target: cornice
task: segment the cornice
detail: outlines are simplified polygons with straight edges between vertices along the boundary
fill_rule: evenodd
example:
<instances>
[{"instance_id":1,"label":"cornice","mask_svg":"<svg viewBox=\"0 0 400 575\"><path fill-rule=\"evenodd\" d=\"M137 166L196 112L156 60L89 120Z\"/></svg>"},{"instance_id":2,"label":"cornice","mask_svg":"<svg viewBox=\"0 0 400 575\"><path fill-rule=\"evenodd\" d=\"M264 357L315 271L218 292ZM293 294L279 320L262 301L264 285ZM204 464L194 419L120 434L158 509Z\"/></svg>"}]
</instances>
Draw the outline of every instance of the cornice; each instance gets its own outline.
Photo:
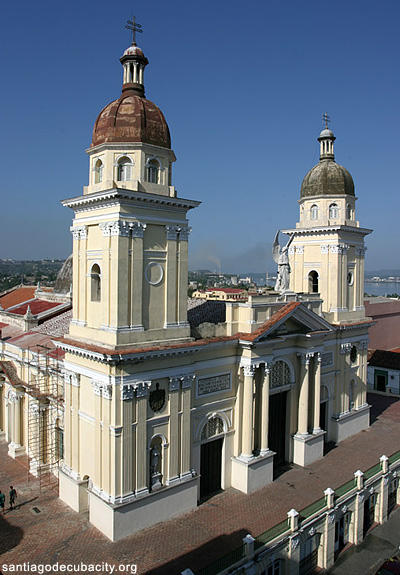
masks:
<instances>
[{"instance_id":1,"label":"cornice","mask_svg":"<svg viewBox=\"0 0 400 575\"><path fill-rule=\"evenodd\" d=\"M138 142L131 142L133 143L125 142L120 143L118 142L106 142L89 148L85 150L88 155L94 155L102 152L111 150L118 151L122 150L126 151L137 150L148 150L155 154L166 155L173 161L175 161L176 157L172 149L167 148L146 143Z\"/></svg>"},{"instance_id":2,"label":"cornice","mask_svg":"<svg viewBox=\"0 0 400 575\"><path fill-rule=\"evenodd\" d=\"M292 235L304 236L323 233L325 234L328 233L346 232L355 233L365 236L372 233L372 229L343 225L337 225L333 226L320 226L308 228L298 228L282 230L282 232L288 235Z\"/></svg>"},{"instance_id":3,"label":"cornice","mask_svg":"<svg viewBox=\"0 0 400 575\"><path fill-rule=\"evenodd\" d=\"M186 199L143 192L129 190L125 190L120 188L112 188L112 189L66 199L61 201L62 205L74 209L81 209L85 207L93 208L100 205L103 207L109 205L118 205L128 201L132 204L139 206L142 204L148 204L178 208L186 210L192 209L200 205L200 201Z\"/></svg>"}]
</instances>

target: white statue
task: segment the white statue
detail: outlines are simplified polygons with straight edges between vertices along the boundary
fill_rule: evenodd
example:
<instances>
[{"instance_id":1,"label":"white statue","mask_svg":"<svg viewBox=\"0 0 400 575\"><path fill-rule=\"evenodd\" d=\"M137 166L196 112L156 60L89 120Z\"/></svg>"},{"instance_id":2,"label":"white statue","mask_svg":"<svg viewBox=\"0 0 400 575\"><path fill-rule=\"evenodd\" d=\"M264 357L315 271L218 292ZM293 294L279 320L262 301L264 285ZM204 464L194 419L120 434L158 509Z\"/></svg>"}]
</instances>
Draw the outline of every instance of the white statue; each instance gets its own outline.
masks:
<instances>
[{"instance_id":1,"label":"white statue","mask_svg":"<svg viewBox=\"0 0 400 575\"><path fill-rule=\"evenodd\" d=\"M294 234L291 235L289 240L285 247L281 247L279 244L279 236L280 230L278 230L275 237L273 244L272 252L274 261L278 264L278 271L277 278L275 286L275 291L281 293L289 290L290 269L288 251L290 245L294 238Z\"/></svg>"}]
</instances>

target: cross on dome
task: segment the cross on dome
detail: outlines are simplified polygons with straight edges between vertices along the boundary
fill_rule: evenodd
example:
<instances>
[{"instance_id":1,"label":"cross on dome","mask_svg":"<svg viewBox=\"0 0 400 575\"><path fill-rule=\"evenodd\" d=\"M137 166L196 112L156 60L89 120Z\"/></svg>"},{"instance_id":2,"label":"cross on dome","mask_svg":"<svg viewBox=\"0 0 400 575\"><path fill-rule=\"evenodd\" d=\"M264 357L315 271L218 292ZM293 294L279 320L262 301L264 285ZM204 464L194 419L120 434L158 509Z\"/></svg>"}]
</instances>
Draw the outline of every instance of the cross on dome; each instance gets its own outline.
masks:
<instances>
[{"instance_id":1,"label":"cross on dome","mask_svg":"<svg viewBox=\"0 0 400 575\"><path fill-rule=\"evenodd\" d=\"M325 112L322 117L323 121L325 125L325 129L328 129L328 126L331 120L328 114Z\"/></svg>"},{"instance_id":2,"label":"cross on dome","mask_svg":"<svg viewBox=\"0 0 400 575\"><path fill-rule=\"evenodd\" d=\"M136 46L136 32L143 33L143 29L142 25L136 22L135 16L132 16L132 20L127 20L127 24L126 24L125 28L132 31L132 45Z\"/></svg>"}]
</instances>

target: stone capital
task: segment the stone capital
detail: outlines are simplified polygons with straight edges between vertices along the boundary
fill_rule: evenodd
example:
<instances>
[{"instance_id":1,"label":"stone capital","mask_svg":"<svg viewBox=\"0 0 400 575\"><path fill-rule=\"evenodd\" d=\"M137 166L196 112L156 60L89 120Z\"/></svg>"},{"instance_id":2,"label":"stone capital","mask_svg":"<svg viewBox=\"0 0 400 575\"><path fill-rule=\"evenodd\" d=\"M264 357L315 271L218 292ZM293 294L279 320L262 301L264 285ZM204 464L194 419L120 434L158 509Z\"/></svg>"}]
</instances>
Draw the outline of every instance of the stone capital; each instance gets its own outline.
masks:
<instances>
[{"instance_id":1,"label":"stone capital","mask_svg":"<svg viewBox=\"0 0 400 575\"><path fill-rule=\"evenodd\" d=\"M182 385L182 389L189 388L191 388L193 383L195 379L195 374L186 374L181 377Z\"/></svg>"},{"instance_id":2,"label":"stone capital","mask_svg":"<svg viewBox=\"0 0 400 575\"><path fill-rule=\"evenodd\" d=\"M180 228L179 235L179 240L182 241L188 241L189 235L190 234L192 230L191 227L187 226L183 226Z\"/></svg>"},{"instance_id":3,"label":"stone capital","mask_svg":"<svg viewBox=\"0 0 400 575\"><path fill-rule=\"evenodd\" d=\"M255 365L244 365L243 368L243 372L245 377L253 377L255 373L256 367Z\"/></svg>"},{"instance_id":4,"label":"stone capital","mask_svg":"<svg viewBox=\"0 0 400 575\"><path fill-rule=\"evenodd\" d=\"M168 225L164 227L166 227L166 230L167 240L177 240L178 234L181 228L179 226L175 225Z\"/></svg>"},{"instance_id":5,"label":"stone capital","mask_svg":"<svg viewBox=\"0 0 400 575\"><path fill-rule=\"evenodd\" d=\"M131 222L129 225L132 235L133 238L143 238L144 236L144 232L146 228L146 224L145 224L141 222L137 221L135 222Z\"/></svg>"},{"instance_id":6,"label":"stone capital","mask_svg":"<svg viewBox=\"0 0 400 575\"><path fill-rule=\"evenodd\" d=\"M139 398L144 398L148 396L149 390L151 386L151 381L141 381L133 383L133 387L136 392L136 397Z\"/></svg>"},{"instance_id":7,"label":"stone capital","mask_svg":"<svg viewBox=\"0 0 400 575\"><path fill-rule=\"evenodd\" d=\"M352 344L348 342L344 343L343 342L340 346L340 353L343 355L349 354L351 350L352 346Z\"/></svg>"},{"instance_id":8,"label":"stone capital","mask_svg":"<svg viewBox=\"0 0 400 575\"><path fill-rule=\"evenodd\" d=\"M169 377L169 391L175 391L179 390L180 386L180 380L179 376L173 376Z\"/></svg>"},{"instance_id":9,"label":"stone capital","mask_svg":"<svg viewBox=\"0 0 400 575\"><path fill-rule=\"evenodd\" d=\"M71 227L70 228L70 232L71 230L73 236L73 240L86 239L87 237L87 226L73 226Z\"/></svg>"}]
</instances>

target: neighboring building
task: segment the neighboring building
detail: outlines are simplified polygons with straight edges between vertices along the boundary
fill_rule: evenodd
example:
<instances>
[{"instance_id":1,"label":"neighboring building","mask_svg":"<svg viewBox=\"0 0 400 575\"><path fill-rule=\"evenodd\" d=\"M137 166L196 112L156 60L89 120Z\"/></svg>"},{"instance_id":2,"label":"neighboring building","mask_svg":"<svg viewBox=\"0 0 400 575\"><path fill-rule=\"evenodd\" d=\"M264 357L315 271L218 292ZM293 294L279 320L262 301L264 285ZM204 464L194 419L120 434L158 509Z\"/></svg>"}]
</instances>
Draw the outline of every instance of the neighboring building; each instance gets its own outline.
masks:
<instances>
[{"instance_id":1,"label":"neighboring building","mask_svg":"<svg viewBox=\"0 0 400 575\"><path fill-rule=\"evenodd\" d=\"M377 349L390 351L400 346L400 300L391 298L381 297L366 297L365 302L366 315L372 318L374 322L369 331L369 348L373 350Z\"/></svg>"},{"instance_id":2,"label":"neighboring building","mask_svg":"<svg viewBox=\"0 0 400 575\"><path fill-rule=\"evenodd\" d=\"M368 355L368 385L369 389L381 392L400 395L400 348L396 351L388 351L379 349L370 351Z\"/></svg>"},{"instance_id":3,"label":"neighboring building","mask_svg":"<svg viewBox=\"0 0 400 575\"><path fill-rule=\"evenodd\" d=\"M209 288L205 290L198 290L193 292L192 297L198 299L214 300L223 301L243 301L247 300L248 294L247 290L235 288Z\"/></svg>"},{"instance_id":4,"label":"neighboring building","mask_svg":"<svg viewBox=\"0 0 400 575\"><path fill-rule=\"evenodd\" d=\"M122 95L103 109L95 123L89 155L89 183L81 195L62 202L73 210L73 306L68 335L50 336L58 351L53 359L63 364L51 366L48 352L42 381L49 382L63 374L62 400L51 410L54 387L46 392L26 369L25 351L15 353L7 341L3 342L2 424L15 455L29 448L29 437L35 436L38 445L47 438L42 432L51 411L54 451L60 464L60 498L77 511L89 511L90 521L113 541L195 507L201 499L221 488L234 487L247 494L273 481L274 471L287 461L304 467L323 456L326 441L337 442L369 426L369 407L366 402L368 321L364 314L363 289L364 236L371 231L359 227L355 217L354 185L349 173L334 162L332 131L321 132L321 160L303 181L300 204L300 221L293 233L291 293L248 296L247 301L187 301L189 213L199 202L179 197L172 183L172 165L175 160L167 124L159 108L145 98L143 77L147 59L134 42L122 55L123 76ZM37 431L24 432L26 412L37 415ZM35 462L36 469L45 469L45 458ZM68 283L66 271L61 284Z\"/></svg>"}]
</instances>

